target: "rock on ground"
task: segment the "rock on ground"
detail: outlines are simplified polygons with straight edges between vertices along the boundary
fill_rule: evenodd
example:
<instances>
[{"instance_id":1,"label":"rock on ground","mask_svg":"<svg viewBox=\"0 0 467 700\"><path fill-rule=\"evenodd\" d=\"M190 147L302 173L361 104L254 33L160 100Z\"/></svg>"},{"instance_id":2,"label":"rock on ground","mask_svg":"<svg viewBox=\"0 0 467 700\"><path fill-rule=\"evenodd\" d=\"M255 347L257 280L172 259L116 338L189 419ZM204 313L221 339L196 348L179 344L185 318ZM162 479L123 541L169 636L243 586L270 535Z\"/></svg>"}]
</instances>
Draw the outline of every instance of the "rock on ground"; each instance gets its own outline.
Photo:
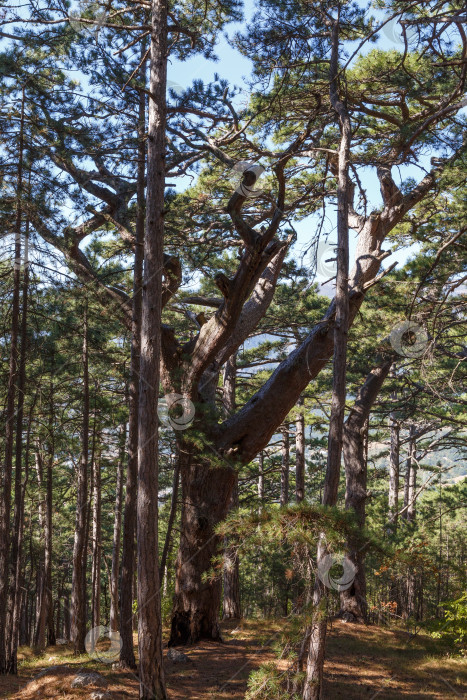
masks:
<instances>
[{"instance_id":1,"label":"rock on ground","mask_svg":"<svg viewBox=\"0 0 467 700\"><path fill-rule=\"evenodd\" d=\"M106 679L100 674L96 672L83 670L78 672L78 673L71 683L71 687L74 688L87 687L85 686L94 685L100 687L106 687L108 684Z\"/></svg>"},{"instance_id":2,"label":"rock on ground","mask_svg":"<svg viewBox=\"0 0 467 700\"><path fill-rule=\"evenodd\" d=\"M167 653L167 659L175 663L185 663L190 661L189 657L185 654L171 647Z\"/></svg>"}]
</instances>

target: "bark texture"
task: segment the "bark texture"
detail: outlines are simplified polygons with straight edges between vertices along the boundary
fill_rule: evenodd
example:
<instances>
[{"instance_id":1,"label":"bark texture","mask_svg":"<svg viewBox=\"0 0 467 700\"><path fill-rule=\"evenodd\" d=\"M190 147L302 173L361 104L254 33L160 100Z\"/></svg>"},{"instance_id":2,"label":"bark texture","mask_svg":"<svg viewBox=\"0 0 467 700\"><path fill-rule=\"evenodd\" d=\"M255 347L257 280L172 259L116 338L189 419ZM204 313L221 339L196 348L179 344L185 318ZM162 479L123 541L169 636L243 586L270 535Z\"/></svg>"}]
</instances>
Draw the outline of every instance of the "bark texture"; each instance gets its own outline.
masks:
<instances>
[{"instance_id":1,"label":"bark texture","mask_svg":"<svg viewBox=\"0 0 467 700\"><path fill-rule=\"evenodd\" d=\"M126 444L126 425L121 426L121 438L120 455L118 465L116 487L115 508L112 547L111 571L110 578L110 603L109 624L111 631L117 632L119 628L119 607L118 584L120 555L121 533L122 510L123 490L125 450Z\"/></svg>"},{"instance_id":2,"label":"bark texture","mask_svg":"<svg viewBox=\"0 0 467 700\"><path fill-rule=\"evenodd\" d=\"M213 557L217 554L221 541L214 531L215 526L224 519L228 511L229 502L236 477L236 471L232 468L219 466L211 467L209 458L191 454L189 445L182 450L181 472L182 502L180 544L176 567L176 577L175 597L169 646L191 644L203 639L220 640L219 615L221 599L221 582L218 576L213 582L202 580L204 573L210 570Z\"/></svg>"},{"instance_id":3,"label":"bark texture","mask_svg":"<svg viewBox=\"0 0 467 700\"><path fill-rule=\"evenodd\" d=\"M18 392L16 426L15 457L15 497L13 527L11 539L10 576L8 611L5 637L6 641L7 673L17 674L17 653L20 617L22 578L22 550L24 511L24 498L27 481L31 416L35 403L34 398L28 422L26 456L23 468L23 435L24 401L26 385L26 371L28 308L29 266L28 254L29 224L27 219L23 262L21 317L20 336L21 340L18 376Z\"/></svg>"},{"instance_id":4,"label":"bark texture","mask_svg":"<svg viewBox=\"0 0 467 700\"><path fill-rule=\"evenodd\" d=\"M15 263L13 267L13 292L11 316L9 366L5 418L5 446L4 461L0 471L0 624L0 630L6 630L6 624L8 597L8 579L9 564L11 495L14 439L15 417L15 402L18 367L18 344L20 297L20 274L22 210L23 173L24 127L24 89L23 87L18 153L18 161L15 232ZM2 633L0 637L0 674L9 673L9 654L6 645L6 635Z\"/></svg>"},{"instance_id":5,"label":"bark texture","mask_svg":"<svg viewBox=\"0 0 467 700\"><path fill-rule=\"evenodd\" d=\"M129 397L128 458L124 508L120 600L120 636L121 640L120 665L131 669L136 669L136 663L133 646L133 584L135 551L138 456L138 420L141 337L142 294L143 284L143 253L145 218L146 147L145 143L146 117L146 97L142 91L139 98L138 130L137 214L136 222L131 331L131 347ZM146 70L144 60L140 72L141 81L146 84ZM143 40L141 51L144 57L146 46Z\"/></svg>"},{"instance_id":6,"label":"bark texture","mask_svg":"<svg viewBox=\"0 0 467 700\"><path fill-rule=\"evenodd\" d=\"M399 480L400 458L400 425L393 413L391 413L390 420L390 445L389 468L389 492L388 496L389 508L389 527L394 533L397 529L399 502Z\"/></svg>"},{"instance_id":7,"label":"bark texture","mask_svg":"<svg viewBox=\"0 0 467 700\"><path fill-rule=\"evenodd\" d=\"M377 367L371 370L359 392L355 402L346 421L343 436L343 447L346 481L346 490L345 503L346 509L351 509L355 512L358 526L363 528L365 524L367 492L367 464L365 447L370 413L373 405L390 370L392 360L388 360ZM359 542L349 541L347 556L355 567L355 577L350 588L341 592L341 614L350 614L357 622L367 622L366 581L364 565L365 551Z\"/></svg>"},{"instance_id":8,"label":"bark texture","mask_svg":"<svg viewBox=\"0 0 467 700\"><path fill-rule=\"evenodd\" d=\"M323 503L326 507L335 505L337 499L342 449L344 416L346 395L346 373L347 339L349 323L349 288L348 284L349 246L349 220L350 186L348 171L351 136L351 121L346 107L340 99L338 82L339 24L335 22L332 29L330 71L330 102L339 119L340 135L337 169L337 251L336 312L333 343L333 378L326 475L323 493ZM324 607L328 591L317 577L315 585L313 599L314 609L309 638L309 645L303 696L303 700L318 700L322 695L322 684L327 622ZM326 554L325 535L321 535L318 546L317 556L318 568Z\"/></svg>"},{"instance_id":9,"label":"bark texture","mask_svg":"<svg viewBox=\"0 0 467 700\"><path fill-rule=\"evenodd\" d=\"M146 225L144 241L144 269L142 311L138 435L137 539L137 575L139 672L140 687L139 694L141 700L166 700L166 695L162 657L162 630L158 540L158 402L160 370L162 287L164 216L166 106L167 70L167 0L151 0L151 27L147 175L147 194Z\"/></svg>"},{"instance_id":10,"label":"bark texture","mask_svg":"<svg viewBox=\"0 0 467 700\"><path fill-rule=\"evenodd\" d=\"M299 503L304 500L305 494L305 422L303 413L301 411L296 418L295 445L296 477L296 502ZM298 403L299 410L303 405L303 399L300 399Z\"/></svg>"},{"instance_id":11,"label":"bark texture","mask_svg":"<svg viewBox=\"0 0 467 700\"><path fill-rule=\"evenodd\" d=\"M86 589L85 585L87 526L88 522L87 512L88 506L88 466L89 444L89 387L87 310L85 309L84 318L82 359L83 367L83 410L81 434L82 451L77 474L77 494L73 557L72 589L71 596L71 636L75 654L85 653L86 620Z\"/></svg>"},{"instance_id":12,"label":"bark texture","mask_svg":"<svg viewBox=\"0 0 467 700\"><path fill-rule=\"evenodd\" d=\"M226 537L224 543L223 597L223 619L241 619L241 614L239 563L238 552L234 542L229 544L229 538ZM224 371L224 389L223 394L225 410L228 416L236 410L236 382L237 376L236 355L233 355L227 362ZM238 474L236 474L235 484L233 488L228 511L237 509L239 505Z\"/></svg>"}]
</instances>

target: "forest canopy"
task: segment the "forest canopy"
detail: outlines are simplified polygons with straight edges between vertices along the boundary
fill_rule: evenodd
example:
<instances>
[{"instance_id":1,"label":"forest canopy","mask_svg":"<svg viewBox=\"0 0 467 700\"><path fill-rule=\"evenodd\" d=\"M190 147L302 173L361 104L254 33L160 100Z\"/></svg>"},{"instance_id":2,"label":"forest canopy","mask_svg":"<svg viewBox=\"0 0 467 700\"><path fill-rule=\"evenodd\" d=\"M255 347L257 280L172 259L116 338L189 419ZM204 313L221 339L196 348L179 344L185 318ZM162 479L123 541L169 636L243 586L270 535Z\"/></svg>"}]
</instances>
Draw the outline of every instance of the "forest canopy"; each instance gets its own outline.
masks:
<instances>
[{"instance_id":1,"label":"forest canopy","mask_svg":"<svg viewBox=\"0 0 467 700\"><path fill-rule=\"evenodd\" d=\"M232 655L238 630L274 632L266 664L253 660L234 697L316 700L350 695L354 681L328 673L336 631L353 636L344 658L362 684L370 634L383 646L405 634L421 645L414 664L422 676L426 657L440 659L428 697L442 698L448 684L455 696L465 691L461 669L466 639L466 278L466 100L467 48L465 6L458 2L314 2L310 0L206 1L129 0L27 0L0 8L0 375L0 654L0 690L11 698L55 697L66 687L34 685L51 678L45 659L63 657L53 673L71 674L69 664L84 663L98 685L121 684L97 696L153 699L220 696L240 671ZM179 683L172 664L184 663L202 649L209 664L224 663L226 676L218 687L199 669L197 690ZM67 694L86 684L82 671L66 685Z\"/></svg>"}]
</instances>

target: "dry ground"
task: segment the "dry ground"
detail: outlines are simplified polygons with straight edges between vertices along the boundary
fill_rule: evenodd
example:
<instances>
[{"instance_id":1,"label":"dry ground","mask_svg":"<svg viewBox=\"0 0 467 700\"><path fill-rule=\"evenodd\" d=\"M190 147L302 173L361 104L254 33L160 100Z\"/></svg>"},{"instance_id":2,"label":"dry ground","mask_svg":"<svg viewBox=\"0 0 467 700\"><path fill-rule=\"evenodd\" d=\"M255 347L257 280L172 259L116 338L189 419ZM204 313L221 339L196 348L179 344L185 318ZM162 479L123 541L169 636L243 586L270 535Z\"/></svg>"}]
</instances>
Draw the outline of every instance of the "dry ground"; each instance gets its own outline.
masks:
<instances>
[{"instance_id":1,"label":"dry ground","mask_svg":"<svg viewBox=\"0 0 467 700\"><path fill-rule=\"evenodd\" d=\"M447 649L438 642L422 635L412 638L405 632L380 628L348 625L339 621L333 624L328 640L328 650L325 671L325 700L374 700L418 699L439 700L467 698L467 660L449 656ZM225 644L207 642L183 650L190 656L190 663L176 664L166 660L166 677L170 700L241 700L244 696L249 673L263 662L275 659L271 646L280 630L280 621L249 621L237 625L231 624L224 626ZM0 677L0 697L12 700L71 700L90 697L92 689L71 690L70 684L79 668L95 670L105 676L109 684L108 689L115 700L138 697L138 683L134 674L112 669L109 665L90 660L88 656L74 657L69 647L59 646L48 648L42 657L34 657L28 649L21 649L19 677L15 678ZM37 679L33 679L41 670L55 666L61 667Z\"/></svg>"}]
</instances>

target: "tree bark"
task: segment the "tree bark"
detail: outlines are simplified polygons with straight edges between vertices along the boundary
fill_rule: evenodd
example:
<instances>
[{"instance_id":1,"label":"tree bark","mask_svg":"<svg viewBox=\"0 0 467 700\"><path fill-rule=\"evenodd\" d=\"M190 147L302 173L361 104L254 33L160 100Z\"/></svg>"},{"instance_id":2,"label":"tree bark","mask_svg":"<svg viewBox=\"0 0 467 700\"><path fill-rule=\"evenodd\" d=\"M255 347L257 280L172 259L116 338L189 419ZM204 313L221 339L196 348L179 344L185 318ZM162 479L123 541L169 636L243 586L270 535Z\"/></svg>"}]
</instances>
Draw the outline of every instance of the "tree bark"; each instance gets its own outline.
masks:
<instances>
[{"instance_id":1,"label":"tree bark","mask_svg":"<svg viewBox=\"0 0 467 700\"><path fill-rule=\"evenodd\" d=\"M46 486L46 498L45 521L44 537L45 543L45 560L44 565L47 607L46 623L47 629L47 642L50 646L55 644L55 632L53 616L52 566L52 560L53 552L52 548L53 526L53 475L54 449L53 432L51 432L50 437L49 452L46 470L47 477ZM53 393L53 388L51 385L51 409L49 427L50 431L53 431L53 415L54 408Z\"/></svg>"},{"instance_id":2,"label":"tree bark","mask_svg":"<svg viewBox=\"0 0 467 700\"><path fill-rule=\"evenodd\" d=\"M0 472L0 630L6 630L6 621L8 600L9 568L11 494L13 461L16 385L18 369L18 342L20 299L20 268L21 246L22 206L23 178L24 122L24 112L25 96L23 87L22 96L18 156L17 190L16 194L15 249L15 263L13 267L13 288L9 366L5 419L5 455L3 467ZM6 645L6 635L2 633L0 637L0 674L9 673L9 655Z\"/></svg>"},{"instance_id":3,"label":"tree bark","mask_svg":"<svg viewBox=\"0 0 467 700\"><path fill-rule=\"evenodd\" d=\"M110 582L110 603L109 624L111 631L118 632L119 628L119 601L118 590L119 568L120 555L121 533L122 509L124 468L126 441L126 425L122 425L121 430L120 443L120 455L118 465L116 487L115 508L112 547L111 573Z\"/></svg>"},{"instance_id":4,"label":"tree bark","mask_svg":"<svg viewBox=\"0 0 467 700\"><path fill-rule=\"evenodd\" d=\"M10 587L8 613L6 628L6 639L7 673L17 674L17 651L20 619L22 566L21 557L24 516L24 499L28 473L29 446L31 419L32 413L35 403L34 399L29 416L27 432L27 442L23 480L23 463L22 459L23 441L23 421L26 378L27 328L29 273L28 246L29 221L27 218L24 251L23 277L22 286L21 323L20 336L21 340L18 379L18 394L16 424L15 462L15 498L13 528L11 540L10 572Z\"/></svg>"},{"instance_id":5,"label":"tree bark","mask_svg":"<svg viewBox=\"0 0 467 700\"><path fill-rule=\"evenodd\" d=\"M241 619L241 613L240 588L239 571L239 559L237 549L234 544L229 547L229 539L227 536L224 541L223 598L223 619ZM224 388L223 392L224 404L226 415L231 415L236 409L236 382L237 376L236 355L234 354L227 361L224 372ZM237 509L239 505L238 480L238 474L236 474L235 484L233 488L228 511Z\"/></svg>"},{"instance_id":6,"label":"tree bark","mask_svg":"<svg viewBox=\"0 0 467 700\"><path fill-rule=\"evenodd\" d=\"M236 477L236 471L232 468L221 466L211 467L209 458L194 453L191 445L185 444L181 451L181 464L182 502L180 544L176 567L175 597L169 646L192 644L202 639L221 640L218 620L221 600L221 582L218 576L213 582L203 581L203 574L211 570L211 560L218 552L220 538L214 532L214 527L226 517L230 498Z\"/></svg>"},{"instance_id":7,"label":"tree bark","mask_svg":"<svg viewBox=\"0 0 467 700\"><path fill-rule=\"evenodd\" d=\"M121 575L120 604L120 636L121 640L120 665L124 668L136 669L136 664L133 645L133 585L135 550L137 478L138 468L138 430L139 384L141 341L141 322L142 306L145 210L146 147L145 142L146 120L146 94L141 90L139 98L138 135L137 207L132 310L129 400L128 457L124 512ZM144 59L140 71L141 82L146 85L146 67ZM146 52L146 43L142 41L142 58Z\"/></svg>"},{"instance_id":8,"label":"tree bark","mask_svg":"<svg viewBox=\"0 0 467 700\"><path fill-rule=\"evenodd\" d=\"M225 538L224 547L223 595L223 619L238 619L242 618L240 592L239 558L236 546L229 546L229 538ZM237 509L239 505L238 482L238 475L236 475L235 483L233 488L228 511Z\"/></svg>"},{"instance_id":9,"label":"tree bark","mask_svg":"<svg viewBox=\"0 0 467 700\"><path fill-rule=\"evenodd\" d=\"M391 367L391 359L371 370L359 392L345 424L343 438L343 447L346 481L345 507L354 511L358 526L362 529L365 525L367 490L367 464L365 447L368 428L368 422L371 410ZM340 615L346 614L351 615L357 622L367 622L366 581L364 565L365 553L358 542L349 541L347 556L355 567L355 577L351 586L340 593L341 605Z\"/></svg>"},{"instance_id":10,"label":"tree bark","mask_svg":"<svg viewBox=\"0 0 467 700\"><path fill-rule=\"evenodd\" d=\"M162 631L158 541L158 402L160 371L162 289L166 128L167 46L167 0L151 0L151 60L149 94L147 197L146 228L144 242L144 260L139 405L137 515L138 629L140 700L166 700L166 694L162 661Z\"/></svg>"},{"instance_id":11,"label":"tree bark","mask_svg":"<svg viewBox=\"0 0 467 700\"><path fill-rule=\"evenodd\" d=\"M175 455L175 461L172 488L171 505L167 527L167 531L160 563L160 580L165 582L167 573L167 559L169 551L171 547L173 528L177 511L178 498L180 475L180 463L178 454Z\"/></svg>"},{"instance_id":12,"label":"tree bark","mask_svg":"<svg viewBox=\"0 0 467 700\"><path fill-rule=\"evenodd\" d=\"M265 452L261 451L258 456L259 471L258 478L258 498L260 502L260 508L262 508L262 504L264 500L265 495L264 486L264 453Z\"/></svg>"},{"instance_id":13,"label":"tree bark","mask_svg":"<svg viewBox=\"0 0 467 700\"><path fill-rule=\"evenodd\" d=\"M38 566L36 579L37 583L36 590L36 623L34 635L33 646L36 652L40 653L45 649L46 643L46 632L47 610L48 601L46 579L46 555L44 542L43 551ZM36 441L35 462L39 498L38 505L38 516L40 531L44 532L47 526L46 507L46 497L44 488L43 469L43 460L39 440Z\"/></svg>"},{"instance_id":14,"label":"tree bark","mask_svg":"<svg viewBox=\"0 0 467 700\"><path fill-rule=\"evenodd\" d=\"M396 532L397 526L399 503L398 497L399 491L399 475L400 453L400 426L393 413L390 414L390 446L389 469L389 494L388 498L389 506L389 527L392 532Z\"/></svg>"},{"instance_id":15,"label":"tree bark","mask_svg":"<svg viewBox=\"0 0 467 700\"><path fill-rule=\"evenodd\" d=\"M411 424L410 431L407 466L409 475L408 482L408 497L407 520L409 522L414 522L416 517L416 483L417 479L416 444L416 433L415 426Z\"/></svg>"},{"instance_id":16,"label":"tree bark","mask_svg":"<svg viewBox=\"0 0 467 700\"><path fill-rule=\"evenodd\" d=\"M83 374L83 410L81 434L82 451L78 467L77 480L77 497L73 555L72 591L71 596L71 636L75 654L85 653L86 621L86 589L85 584L86 558L86 539L88 496L88 465L89 443L89 381L88 358L88 334L87 309L85 306L83 329L83 348L82 352Z\"/></svg>"},{"instance_id":17,"label":"tree bark","mask_svg":"<svg viewBox=\"0 0 467 700\"><path fill-rule=\"evenodd\" d=\"M100 617L101 577L101 486L100 463L100 446L97 447L97 458L93 458L93 465L92 470L93 474L92 495L93 500L92 513L92 616L92 628L100 626ZM96 438L100 439L99 431Z\"/></svg>"},{"instance_id":18,"label":"tree bark","mask_svg":"<svg viewBox=\"0 0 467 700\"><path fill-rule=\"evenodd\" d=\"M287 505L289 500L289 483L290 461L290 447L289 428L289 424L285 423L281 429L282 434L281 455L281 478L280 501L280 506L283 507Z\"/></svg>"},{"instance_id":19,"label":"tree bark","mask_svg":"<svg viewBox=\"0 0 467 700\"><path fill-rule=\"evenodd\" d=\"M305 422L302 410L303 404L303 398L299 398L298 405L300 412L296 419L295 445L296 467L296 502L299 503L304 500L305 494Z\"/></svg>"},{"instance_id":20,"label":"tree bark","mask_svg":"<svg viewBox=\"0 0 467 700\"><path fill-rule=\"evenodd\" d=\"M343 428L346 394L346 374L347 336L349 324L349 284L348 273L349 251L349 208L350 186L348 173L351 136L351 123L347 109L339 97L338 81L339 21L334 21L331 34L330 91L331 105L338 115L340 131L340 140L337 169L337 268L336 291L336 315L334 331L334 348L333 379L326 476L323 492L323 506L334 506L337 501L343 438ZM309 636L309 644L305 680L303 692L303 700L319 700L322 696L322 686L327 620L324 608L328 592L317 576L313 596L314 609ZM318 568L328 552L323 532L319 539L317 556Z\"/></svg>"}]
</instances>

